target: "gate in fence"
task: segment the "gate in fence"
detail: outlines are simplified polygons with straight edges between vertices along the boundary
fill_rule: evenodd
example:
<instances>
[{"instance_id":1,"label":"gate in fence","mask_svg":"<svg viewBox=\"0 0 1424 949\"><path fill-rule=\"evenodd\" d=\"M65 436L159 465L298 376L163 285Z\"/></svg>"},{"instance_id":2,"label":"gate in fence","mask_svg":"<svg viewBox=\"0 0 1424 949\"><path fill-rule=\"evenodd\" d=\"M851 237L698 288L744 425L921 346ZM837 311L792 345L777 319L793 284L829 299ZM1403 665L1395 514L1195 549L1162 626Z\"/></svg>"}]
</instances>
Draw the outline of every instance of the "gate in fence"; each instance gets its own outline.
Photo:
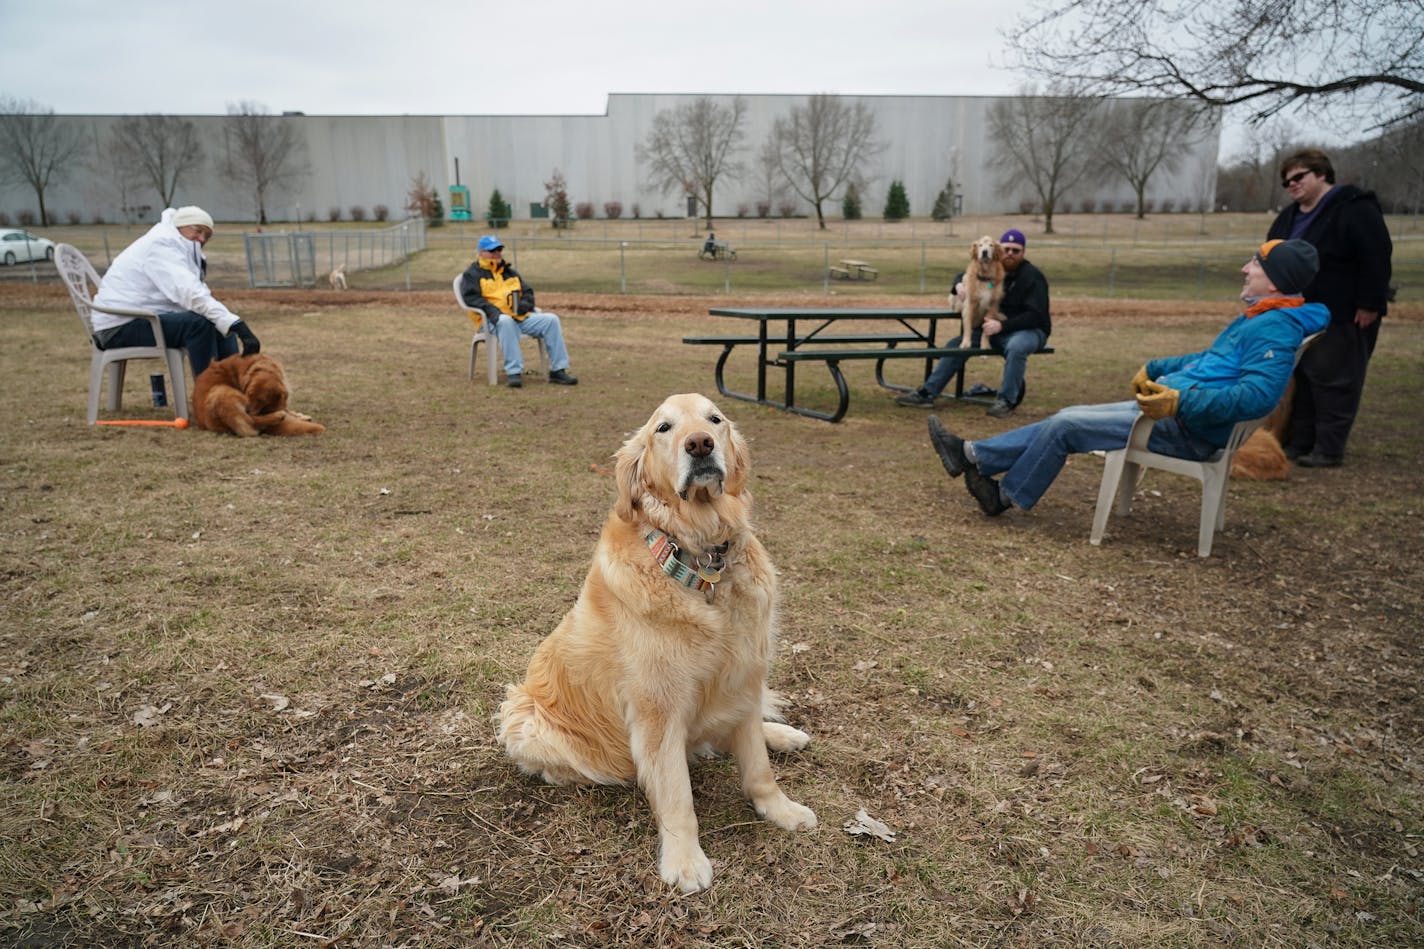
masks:
<instances>
[{"instance_id":1,"label":"gate in fence","mask_svg":"<svg viewBox=\"0 0 1424 949\"><path fill-rule=\"evenodd\" d=\"M425 221L413 219L392 226L378 229L259 233L244 235L249 282L250 287L309 287L315 285L317 278L340 266L347 272L391 266L426 248Z\"/></svg>"}]
</instances>

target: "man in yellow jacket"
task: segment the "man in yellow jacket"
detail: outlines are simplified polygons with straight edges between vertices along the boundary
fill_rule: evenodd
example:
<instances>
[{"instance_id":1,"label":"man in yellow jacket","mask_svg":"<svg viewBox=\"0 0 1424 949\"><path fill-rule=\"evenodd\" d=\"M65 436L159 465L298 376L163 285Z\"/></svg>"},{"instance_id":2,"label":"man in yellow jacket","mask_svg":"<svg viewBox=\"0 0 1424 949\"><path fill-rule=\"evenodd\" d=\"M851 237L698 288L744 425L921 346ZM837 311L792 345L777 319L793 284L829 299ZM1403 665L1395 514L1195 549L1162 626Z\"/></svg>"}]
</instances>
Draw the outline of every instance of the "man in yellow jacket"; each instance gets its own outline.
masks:
<instances>
[{"instance_id":1,"label":"man in yellow jacket","mask_svg":"<svg viewBox=\"0 0 1424 949\"><path fill-rule=\"evenodd\" d=\"M502 258L503 244L496 236L486 235L478 240L478 257L462 276L461 293L467 306L482 312L489 326L499 340L508 386L515 389L522 386L523 358L519 343L520 334L543 339L550 358L550 382L559 385L577 385L578 379L568 373L569 359L559 318L555 313L539 310L535 305L534 292Z\"/></svg>"}]
</instances>

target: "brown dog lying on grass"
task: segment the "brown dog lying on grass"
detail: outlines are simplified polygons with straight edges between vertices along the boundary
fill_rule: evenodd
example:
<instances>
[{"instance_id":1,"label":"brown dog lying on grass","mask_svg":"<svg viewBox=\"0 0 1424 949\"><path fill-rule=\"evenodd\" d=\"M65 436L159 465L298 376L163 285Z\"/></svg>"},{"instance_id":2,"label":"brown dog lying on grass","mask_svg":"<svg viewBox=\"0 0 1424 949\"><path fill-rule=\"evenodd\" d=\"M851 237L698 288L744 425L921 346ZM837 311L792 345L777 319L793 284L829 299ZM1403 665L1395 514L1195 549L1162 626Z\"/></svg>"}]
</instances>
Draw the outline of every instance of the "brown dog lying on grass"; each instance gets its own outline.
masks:
<instances>
[{"instance_id":1,"label":"brown dog lying on grass","mask_svg":"<svg viewBox=\"0 0 1424 949\"><path fill-rule=\"evenodd\" d=\"M193 400L194 423L199 428L247 437L263 434L286 436L323 433L324 427L306 416L288 409L289 389L282 366L270 356L260 353L252 356L236 355L211 363L196 379Z\"/></svg>"}]
</instances>

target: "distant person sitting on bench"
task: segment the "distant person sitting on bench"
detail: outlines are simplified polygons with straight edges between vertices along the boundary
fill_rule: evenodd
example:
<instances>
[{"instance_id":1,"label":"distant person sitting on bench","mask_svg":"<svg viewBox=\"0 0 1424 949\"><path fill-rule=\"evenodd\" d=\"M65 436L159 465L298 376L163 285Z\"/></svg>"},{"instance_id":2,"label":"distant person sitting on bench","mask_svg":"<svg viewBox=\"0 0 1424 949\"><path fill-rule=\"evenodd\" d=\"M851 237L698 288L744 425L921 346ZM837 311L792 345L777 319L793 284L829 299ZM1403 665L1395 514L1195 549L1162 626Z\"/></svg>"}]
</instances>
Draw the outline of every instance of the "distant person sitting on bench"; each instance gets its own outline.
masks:
<instances>
[{"instance_id":1,"label":"distant person sitting on bench","mask_svg":"<svg viewBox=\"0 0 1424 949\"><path fill-rule=\"evenodd\" d=\"M717 244L715 237L715 233L710 232L702 250L702 254L714 257L716 256Z\"/></svg>"},{"instance_id":2,"label":"distant person sitting on bench","mask_svg":"<svg viewBox=\"0 0 1424 949\"><path fill-rule=\"evenodd\" d=\"M1051 332L1048 281L1041 271L1024 258L1026 240L1021 231L1012 228L1000 238L1005 272L1004 291L999 308L1004 319L986 319L983 328L989 347L1004 356L1005 365L995 401L986 413L995 418L1011 415L1024 396L1024 379L1029 355L1044 347ZM896 403L903 406L932 407L936 398L964 365L966 356L943 356L920 388L896 398ZM962 298L965 292L962 273L956 280L954 293ZM951 347L962 346L962 337L947 343Z\"/></svg>"}]
</instances>

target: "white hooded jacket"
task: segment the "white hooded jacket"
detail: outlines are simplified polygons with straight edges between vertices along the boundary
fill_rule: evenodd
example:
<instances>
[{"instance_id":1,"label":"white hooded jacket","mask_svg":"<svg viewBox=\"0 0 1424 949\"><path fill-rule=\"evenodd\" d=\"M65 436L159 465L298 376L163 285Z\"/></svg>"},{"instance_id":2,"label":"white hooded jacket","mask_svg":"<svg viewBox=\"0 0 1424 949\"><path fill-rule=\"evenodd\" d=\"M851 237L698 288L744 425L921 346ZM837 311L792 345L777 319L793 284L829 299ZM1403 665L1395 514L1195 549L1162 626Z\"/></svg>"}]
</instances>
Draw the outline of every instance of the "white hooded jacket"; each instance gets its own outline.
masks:
<instances>
[{"instance_id":1,"label":"white hooded jacket","mask_svg":"<svg viewBox=\"0 0 1424 949\"><path fill-rule=\"evenodd\" d=\"M172 223L176 209L163 210L160 222L118 255L104 275L94 302L97 307L137 308L157 313L190 311L207 318L224 337L240 318L215 299L202 278L202 249L200 244L183 236ZM92 316L95 332L125 324L133 318L104 313L96 309Z\"/></svg>"}]
</instances>

